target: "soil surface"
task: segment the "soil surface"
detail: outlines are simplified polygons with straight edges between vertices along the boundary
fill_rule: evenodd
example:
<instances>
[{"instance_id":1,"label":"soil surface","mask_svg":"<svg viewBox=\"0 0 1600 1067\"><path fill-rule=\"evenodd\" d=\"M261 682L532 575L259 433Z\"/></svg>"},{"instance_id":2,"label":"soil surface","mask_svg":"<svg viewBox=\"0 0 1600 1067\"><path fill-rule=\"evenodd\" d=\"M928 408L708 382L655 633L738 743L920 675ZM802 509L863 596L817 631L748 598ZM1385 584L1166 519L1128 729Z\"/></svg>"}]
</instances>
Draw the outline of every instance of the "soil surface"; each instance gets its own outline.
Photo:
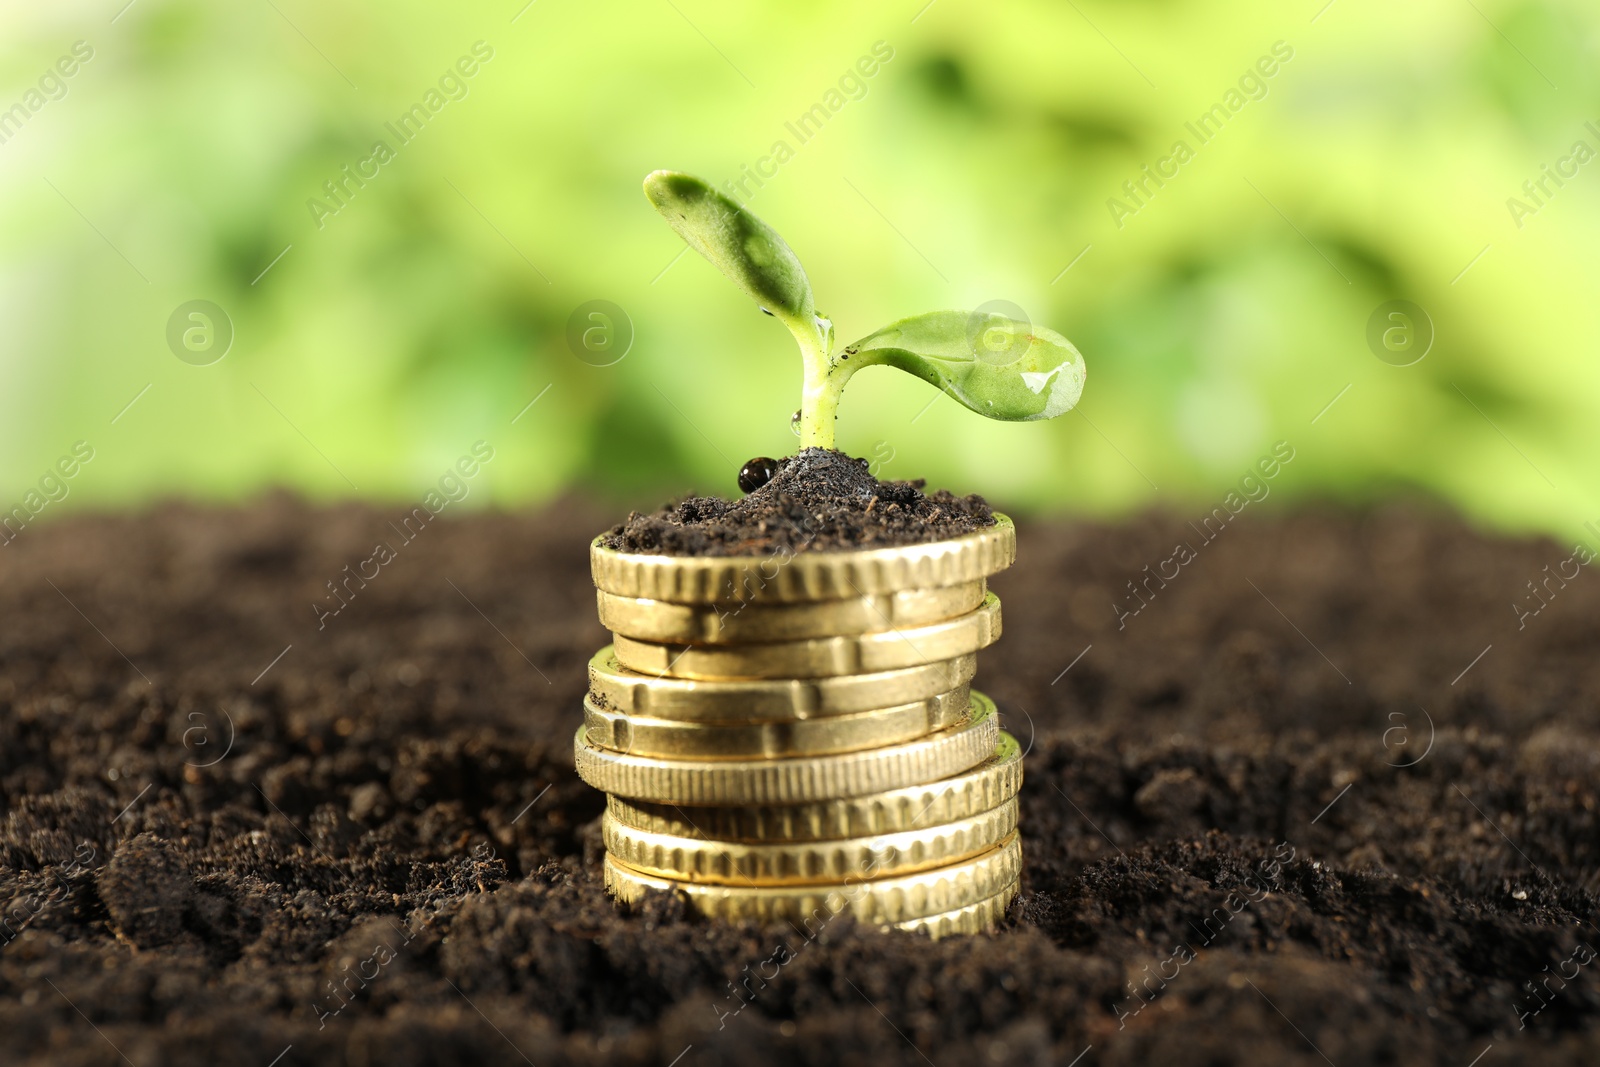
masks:
<instances>
[{"instance_id":1,"label":"soil surface","mask_svg":"<svg viewBox=\"0 0 1600 1067\"><path fill-rule=\"evenodd\" d=\"M922 543L958 536L994 524L991 508L981 496L958 497L944 490L925 496L924 481L879 481L870 471L869 461L832 450L812 448L776 461L777 470L768 481L736 502L713 497L691 497L648 514L632 513L626 522L613 527L602 543L618 551L683 556L727 556L882 547Z\"/></svg>"},{"instance_id":2,"label":"soil surface","mask_svg":"<svg viewBox=\"0 0 1600 1067\"><path fill-rule=\"evenodd\" d=\"M833 920L811 941L792 929L697 922L669 895L624 915L601 889L597 824L603 798L574 777L571 751L589 655L602 643L580 530L603 528L607 516L575 500L533 515L435 519L366 580L393 513L356 506L319 510L279 497L237 512L168 507L141 517L77 517L26 530L0 554L0 1061L81 1065L521 1064L977 1064L1370 1065L1592 1065L1600 1061L1600 905L1600 580L1563 544L1489 539L1424 509L1239 516L1206 543L1177 515L1118 525L1022 522L1017 566L991 583L1005 603L1006 636L983 656L979 679L1026 747L1024 891L998 934L935 943ZM347 589L335 614L326 582Z\"/></svg>"}]
</instances>

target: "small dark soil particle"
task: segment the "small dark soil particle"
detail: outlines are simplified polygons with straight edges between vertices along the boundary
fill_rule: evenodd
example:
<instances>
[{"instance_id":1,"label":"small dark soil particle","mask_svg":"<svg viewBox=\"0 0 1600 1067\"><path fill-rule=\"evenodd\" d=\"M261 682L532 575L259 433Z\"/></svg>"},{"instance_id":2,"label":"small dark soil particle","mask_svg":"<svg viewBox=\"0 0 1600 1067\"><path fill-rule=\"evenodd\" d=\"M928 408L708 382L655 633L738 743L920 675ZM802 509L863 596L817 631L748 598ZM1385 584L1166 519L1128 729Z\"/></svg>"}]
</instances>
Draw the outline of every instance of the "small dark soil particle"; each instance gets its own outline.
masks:
<instances>
[{"instance_id":1,"label":"small dark soil particle","mask_svg":"<svg viewBox=\"0 0 1600 1067\"><path fill-rule=\"evenodd\" d=\"M923 494L924 481L879 481L870 471L867 461L837 451L813 448L780 460L753 459L740 473L741 484L751 470L749 494L737 502L711 497L690 497L649 514L634 513L604 536L601 544L618 551L679 556L761 555L777 551L826 551L917 544L959 536L994 524L993 512L981 495L958 497L946 491ZM775 464L770 477L760 482L750 468L759 463Z\"/></svg>"},{"instance_id":2,"label":"small dark soil particle","mask_svg":"<svg viewBox=\"0 0 1600 1067\"><path fill-rule=\"evenodd\" d=\"M170 843L146 832L119 845L106 867L96 879L100 897L106 906L111 926L121 938L141 948L156 948L178 940L184 933L183 914L193 892L193 882Z\"/></svg>"}]
</instances>

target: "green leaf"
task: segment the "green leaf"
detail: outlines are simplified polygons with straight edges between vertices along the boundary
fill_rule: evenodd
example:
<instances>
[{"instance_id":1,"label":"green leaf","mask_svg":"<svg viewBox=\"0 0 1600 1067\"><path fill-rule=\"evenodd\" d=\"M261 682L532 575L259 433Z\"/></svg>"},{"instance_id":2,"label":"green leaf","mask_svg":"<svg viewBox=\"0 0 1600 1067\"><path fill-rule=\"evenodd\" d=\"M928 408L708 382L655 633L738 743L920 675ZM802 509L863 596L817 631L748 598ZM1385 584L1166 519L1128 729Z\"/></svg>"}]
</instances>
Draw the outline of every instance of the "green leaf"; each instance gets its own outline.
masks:
<instances>
[{"instance_id":1,"label":"green leaf","mask_svg":"<svg viewBox=\"0 0 1600 1067\"><path fill-rule=\"evenodd\" d=\"M1028 421L1055 417L1075 407L1084 386L1086 369L1082 356L1065 337L1047 328L1020 322L998 313L952 311L930 312L903 319L843 349L839 358L860 365L884 364L897 367L938 387L971 410L1001 421Z\"/></svg>"},{"instance_id":2,"label":"green leaf","mask_svg":"<svg viewBox=\"0 0 1600 1067\"><path fill-rule=\"evenodd\" d=\"M700 179L681 173L662 170L650 174L643 183L646 196L679 235L755 300L759 305L786 324L809 355L820 349L824 357L831 334L831 325L817 315L811 287L799 260L781 237L759 218Z\"/></svg>"}]
</instances>

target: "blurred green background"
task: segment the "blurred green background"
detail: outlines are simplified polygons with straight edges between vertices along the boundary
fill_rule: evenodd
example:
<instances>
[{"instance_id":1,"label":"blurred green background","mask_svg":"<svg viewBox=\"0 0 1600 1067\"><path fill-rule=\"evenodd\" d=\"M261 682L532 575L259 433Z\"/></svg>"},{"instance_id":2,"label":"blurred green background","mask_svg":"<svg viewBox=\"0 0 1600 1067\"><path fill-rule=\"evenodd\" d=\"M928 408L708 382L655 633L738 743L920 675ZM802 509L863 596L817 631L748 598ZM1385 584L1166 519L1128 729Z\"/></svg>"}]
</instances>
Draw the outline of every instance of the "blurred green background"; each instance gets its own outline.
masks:
<instances>
[{"instance_id":1,"label":"blurred green background","mask_svg":"<svg viewBox=\"0 0 1600 1067\"><path fill-rule=\"evenodd\" d=\"M844 342L909 313L1006 299L1075 341L1090 367L1082 407L1049 424L992 424L887 368L858 376L841 407L840 447L876 460L880 474L985 494L1009 509L1118 515L1158 502L1201 513L1281 439L1296 458L1272 483L1274 503L1426 492L1490 526L1577 535L1600 516L1600 353L1596 295L1600 170L1575 144L1600 151L1600 13L1591 2L1121 2L718 4L703 0L332 5L293 0L95 2L7 7L0 15L0 316L0 502L10 508L80 439L95 450L53 510L134 506L170 495L234 502L283 484L312 497L415 501L480 438L496 456L471 483L470 505L527 506L579 487L636 507L691 488L730 494L742 460L793 451L800 362L789 336L677 240L640 194L641 177L658 166L691 171L719 184L761 167L749 206L788 237ZM625 308L634 336L626 357L607 367L577 358L566 339L573 309L596 298ZM175 309L194 299L222 307L235 333L224 359L203 366L177 358L166 334ZM1421 361L1380 360L1367 340L1373 311L1398 298L1422 307L1435 335ZM1123 189L1149 165L1170 175L1135 201ZM426 122L408 142L390 128L417 103ZM323 188L345 180L342 206Z\"/></svg>"}]
</instances>

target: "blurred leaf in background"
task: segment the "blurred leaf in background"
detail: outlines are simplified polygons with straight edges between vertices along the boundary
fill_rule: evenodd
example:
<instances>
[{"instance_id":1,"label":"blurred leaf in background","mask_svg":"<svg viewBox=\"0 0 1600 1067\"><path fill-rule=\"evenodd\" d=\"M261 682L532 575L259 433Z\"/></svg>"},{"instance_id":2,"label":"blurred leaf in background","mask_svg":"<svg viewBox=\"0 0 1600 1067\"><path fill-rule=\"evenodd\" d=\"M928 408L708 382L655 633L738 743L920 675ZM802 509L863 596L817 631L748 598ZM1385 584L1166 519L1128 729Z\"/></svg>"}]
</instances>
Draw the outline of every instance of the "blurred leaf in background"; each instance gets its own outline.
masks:
<instances>
[{"instance_id":1,"label":"blurred leaf in background","mask_svg":"<svg viewBox=\"0 0 1600 1067\"><path fill-rule=\"evenodd\" d=\"M286 0L234 4L115 0L8 8L0 16L0 317L0 503L20 501L78 441L94 449L57 507L134 505L169 493L228 502L283 483L316 498L414 499L479 438L497 448L470 501L525 506L577 486L641 506L690 487L730 494L743 459L791 452L801 372L789 339L660 224L638 185L660 166L701 174L772 222L808 266L821 308L847 338L918 310L1008 301L1077 344L1091 371L1080 408L1047 425L989 423L903 374L863 372L841 407L840 446L859 455L894 454L880 474L984 493L1008 507L1115 515L1161 500L1208 507L1279 439L1297 450L1277 498L1360 500L1421 489L1492 525L1574 532L1600 516L1596 265L1600 196L1600 11L1578 0L1437 5L1122 3L719 5L700 0L341 7ZM215 304L226 322L189 318L190 301ZM596 300L622 310L602 321L575 315ZM1422 310L1393 320L1390 301Z\"/></svg>"}]
</instances>

